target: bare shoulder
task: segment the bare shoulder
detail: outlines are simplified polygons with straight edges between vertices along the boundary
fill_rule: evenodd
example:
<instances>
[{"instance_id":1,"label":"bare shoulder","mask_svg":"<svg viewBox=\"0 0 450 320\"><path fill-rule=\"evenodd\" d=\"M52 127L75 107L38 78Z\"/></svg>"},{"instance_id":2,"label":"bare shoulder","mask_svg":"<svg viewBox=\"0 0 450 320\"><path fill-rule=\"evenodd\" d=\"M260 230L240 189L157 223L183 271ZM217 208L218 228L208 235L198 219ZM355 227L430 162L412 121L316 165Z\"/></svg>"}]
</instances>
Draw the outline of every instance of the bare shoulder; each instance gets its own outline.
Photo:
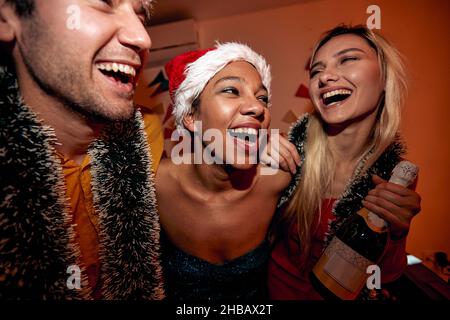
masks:
<instances>
[{"instance_id":1,"label":"bare shoulder","mask_svg":"<svg viewBox=\"0 0 450 320\"><path fill-rule=\"evenodd\" d=\"M262 170L265 168L261 167L260 170L260 179L261 187L270 192L277 194L284 190L288 186L290 182L293 177L290 172L287 172L280 169L276 170Z\"/></svg>"},{"instance_id":2,"label":"bare shoulder","mask_svg":"<svg viewBox=\"0 0 450 320\"><path fill-rule=\"evenodd\" d=\"M171 164L171 163L170 159L164 158L162 158L156 174L157 179L165 175L170 171L169 168Z\"/></svg>"},{"instance_id":3,"label":"bare shoulder","mask_svg":"<svg viewBox=\"0 0 450 320\"><path fill-rule=\"evenodd\" d=\"M157 193L160 193L157 191L163 191L172 187L172 184L176 181L175 177L176 173L174 169L174 165L173 162L169 159L165 158L161 160L161 161L156 174L156 185Z\"/></svg>"}]
</instances>

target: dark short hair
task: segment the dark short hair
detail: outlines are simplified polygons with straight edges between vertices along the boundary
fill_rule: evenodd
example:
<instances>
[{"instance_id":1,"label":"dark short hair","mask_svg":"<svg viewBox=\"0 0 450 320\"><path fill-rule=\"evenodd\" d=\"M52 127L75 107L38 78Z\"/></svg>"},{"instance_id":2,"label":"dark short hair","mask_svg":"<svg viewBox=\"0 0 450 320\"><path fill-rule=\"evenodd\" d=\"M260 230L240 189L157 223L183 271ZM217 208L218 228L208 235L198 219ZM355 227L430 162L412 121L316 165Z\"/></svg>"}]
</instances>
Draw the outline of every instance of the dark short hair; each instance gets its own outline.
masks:
<instances>
[{"instance_id":1,"label":"dark short hair","mask_svg":"<svg viewBox=\"0 0 450 320\"><path fill-rule=\"evenodd\" d=\"M23 17L29 16L33 13L35 6L35 1L33 0L7 0L5 1L15 6L16 13L20 16L25 16Z\"/></svg>"},{"instance_id":2,"label":"dark short hair","mask_svg":"<svg viewBox=\"0 0 450 320\"><path fill-rule=\"evenodd\" d=\"M32 15L34 11L35 7L35 0L6 0L6 4L7 3L13 7L14 7L16 12L19 17L28 17ZM14 64L11 56L9 51L8 44L0 43L0 53L2 56L2 61L0 62L0 66L5 67L12 68Z\"/></svg>"}]
</instances>

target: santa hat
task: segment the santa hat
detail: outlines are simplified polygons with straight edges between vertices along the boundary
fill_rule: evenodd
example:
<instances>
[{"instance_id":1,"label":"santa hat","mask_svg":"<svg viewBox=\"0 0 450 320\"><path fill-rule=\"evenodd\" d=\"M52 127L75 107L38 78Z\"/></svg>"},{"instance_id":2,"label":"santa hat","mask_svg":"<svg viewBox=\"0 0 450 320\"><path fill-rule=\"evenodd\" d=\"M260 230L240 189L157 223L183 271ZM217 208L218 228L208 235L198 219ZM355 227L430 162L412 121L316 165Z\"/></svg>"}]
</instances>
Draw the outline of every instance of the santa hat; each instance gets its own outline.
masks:
<instances>
[{"instance_id":1,"label":"santa hat","mask_svg":"<svg viewBox=\"0 0 450 320\"><path fill-rule=\"evenodd\" d=\"M218 44L213 48L198 50L179 55L166 64L165 69L169 79L169 91L172 102L173 112L176 122L179 126L183 126L182 122L184 117L190 113L193 101L198 98L210 79L232 61L246 61L253 65L259 73L263 84L268 91L270 98L270 92L271 76L270 67L262 56L258 54L246 45L234 42L228 43Z\"/></svg>"}]
</instances>

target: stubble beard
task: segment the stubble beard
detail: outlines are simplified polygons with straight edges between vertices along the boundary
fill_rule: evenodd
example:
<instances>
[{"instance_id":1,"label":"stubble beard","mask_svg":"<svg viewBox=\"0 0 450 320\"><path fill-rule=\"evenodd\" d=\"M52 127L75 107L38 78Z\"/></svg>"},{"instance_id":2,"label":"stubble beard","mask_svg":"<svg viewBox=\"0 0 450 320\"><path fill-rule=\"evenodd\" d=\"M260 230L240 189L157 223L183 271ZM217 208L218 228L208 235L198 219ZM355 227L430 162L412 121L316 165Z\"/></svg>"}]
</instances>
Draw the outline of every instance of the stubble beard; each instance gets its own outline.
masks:
<instances>
[{"instance_id":1,"label":"stubble beard","mask_svg":"<svg viewBox=\"0 0 450 320\"><path fill-rule=\"evenodd\" d=\"M132 99L133 94L124 94L117 98L130 103L119 101L115 102L108 102L101 94L93 80L89 75L91 69L83 68L83 59L77 59L75 54L67 47L57 41L53 40L48 27L45 26L38 16L34 13L28 20L24 29L22 43L18 43L18 47L27 71L33 80L45 94L54 98L65 108L69 111L78 114L89 122L100 124L109 124L113 122L126 121L134 115L134 105ZM110 110L118 110L122 111L114 113Z\"/></svg>"}]
</instances>

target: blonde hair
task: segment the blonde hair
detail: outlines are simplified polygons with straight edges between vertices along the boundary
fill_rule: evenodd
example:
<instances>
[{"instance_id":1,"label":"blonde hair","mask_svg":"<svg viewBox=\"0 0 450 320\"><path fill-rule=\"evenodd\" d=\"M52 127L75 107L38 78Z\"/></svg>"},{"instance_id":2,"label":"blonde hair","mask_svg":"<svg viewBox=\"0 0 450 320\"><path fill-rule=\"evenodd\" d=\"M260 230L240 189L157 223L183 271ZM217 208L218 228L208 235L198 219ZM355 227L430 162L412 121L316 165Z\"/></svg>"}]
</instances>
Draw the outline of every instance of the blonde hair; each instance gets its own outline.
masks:
<instances>
[{"instance_id":1,"label":"blonde hair","mask_svg":"<svg viewBox=\"0 0 450 320\"><path fill-rule=\"evenodd\" d=\"M320 218L321 203L331 189L335 168L335 163L328 146L328 141L323 122L318 113L314 112L309 118L307 133L307 139L305 147L305 158L302 169L300 182L284 213L282 220L283 225L289 228L296 222L297 226L301 252L304 260L308 259L310 252L310 243L313 230ZM407 86L404 66L399 52L380 35L362 26L349 27L345 26L339 26L325 34L314 49L311 60L311 64L316 54L320 48L332 38L345 34L353 34L366 40L377 53L381 71L385 84L385 92L378 111L378 117L371 136L367 142L367 148L363 159L358 166L359 170L367 170L393 141L396 136L400 126L401 108L404 102Z\"/></svg>"}]
</instances>

